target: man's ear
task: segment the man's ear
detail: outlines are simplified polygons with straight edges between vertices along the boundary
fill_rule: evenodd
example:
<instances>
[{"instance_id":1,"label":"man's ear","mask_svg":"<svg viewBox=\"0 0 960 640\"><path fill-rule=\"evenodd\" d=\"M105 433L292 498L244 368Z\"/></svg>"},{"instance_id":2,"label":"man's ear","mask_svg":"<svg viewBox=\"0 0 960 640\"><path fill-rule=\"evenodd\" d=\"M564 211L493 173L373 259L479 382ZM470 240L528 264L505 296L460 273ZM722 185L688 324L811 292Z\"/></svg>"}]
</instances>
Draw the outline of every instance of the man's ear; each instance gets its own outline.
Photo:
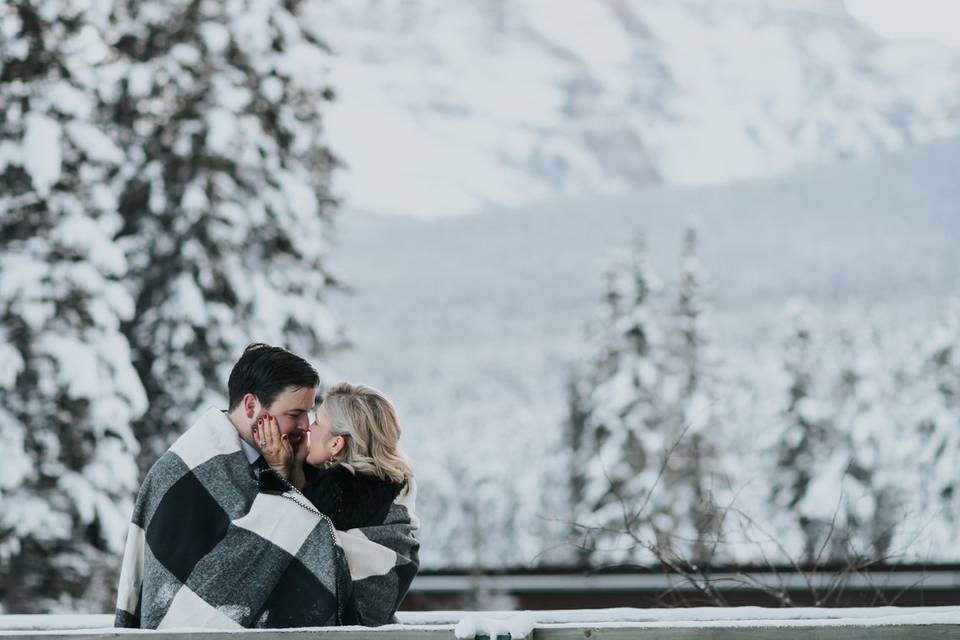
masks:
<instances>
[{"instance_id":1,"label":"man's ear","mask_svg":"<svg viewBox=\"0 0 960 640\"><path fill-rule=\"evenodd\" d=\"M251 393L246 393L242 398L241 403L244 412L247 417L252 419L260 413L261 406L257 396Z\"/></svg>"}]
</instances>

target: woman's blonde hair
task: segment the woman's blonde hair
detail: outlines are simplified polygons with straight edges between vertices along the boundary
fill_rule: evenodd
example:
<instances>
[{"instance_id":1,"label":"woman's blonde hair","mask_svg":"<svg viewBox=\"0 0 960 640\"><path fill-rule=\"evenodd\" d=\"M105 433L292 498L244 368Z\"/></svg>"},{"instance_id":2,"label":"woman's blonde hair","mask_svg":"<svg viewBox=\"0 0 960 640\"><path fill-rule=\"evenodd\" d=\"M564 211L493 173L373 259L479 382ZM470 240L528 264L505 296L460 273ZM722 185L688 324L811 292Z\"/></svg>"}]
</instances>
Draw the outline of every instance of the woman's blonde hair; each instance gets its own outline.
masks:
<instances>
[{"instance_id":1,"label":"woman's blonde hair","mask_svg":"<svg viewBox=\"0 0 960 640\"><path fill-rule=\"evenodd\" d=\"M341 464L352 472L371 475L398 483L403 483L414 475L408 459L397 447L401 431L393 405L380 391L363 385L355 385L348 382L341 382L331 386L324 391L322 404L331 418L331 433L345 437L345 446L334 462Z\"/></svg>"}]
</instances>

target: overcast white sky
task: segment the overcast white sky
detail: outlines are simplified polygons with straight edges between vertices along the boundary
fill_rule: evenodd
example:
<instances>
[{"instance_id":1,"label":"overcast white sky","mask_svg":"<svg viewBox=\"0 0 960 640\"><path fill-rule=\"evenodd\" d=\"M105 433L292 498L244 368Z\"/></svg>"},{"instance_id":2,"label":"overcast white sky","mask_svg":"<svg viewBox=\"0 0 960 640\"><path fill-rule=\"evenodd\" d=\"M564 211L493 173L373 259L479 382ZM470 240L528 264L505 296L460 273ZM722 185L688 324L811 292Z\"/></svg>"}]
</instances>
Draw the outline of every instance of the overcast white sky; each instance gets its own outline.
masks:
<instances>
[{"instance_id":1,"label":"overcast white sky","mask_svg":"<svg viewBox=\"0 0 960 640\"><path fill-rule=\"evenodd\" d=\"M950 46L960 48L960 0L844 0L850 14L865 23L880 34L887 37L900 39L931 38L939 40Z\"/></svg>"}]
</instances>

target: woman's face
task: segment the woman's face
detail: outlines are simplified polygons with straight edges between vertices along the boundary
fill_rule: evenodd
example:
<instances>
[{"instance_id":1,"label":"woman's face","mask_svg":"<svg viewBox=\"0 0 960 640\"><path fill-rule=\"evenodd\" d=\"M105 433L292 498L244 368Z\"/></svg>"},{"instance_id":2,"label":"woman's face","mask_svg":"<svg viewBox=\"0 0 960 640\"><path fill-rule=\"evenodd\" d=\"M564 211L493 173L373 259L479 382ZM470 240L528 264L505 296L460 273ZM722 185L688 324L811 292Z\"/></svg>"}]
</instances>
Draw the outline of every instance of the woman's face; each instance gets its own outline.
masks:
<instances>
[{"instance_id":1,"label":"woman's face","mask_svg":"<svg viewBox=\"0 0 960 640\"><path fill-rule=\"evenodd\" d=\"M305 461L313 466L320 466L332 457L339 449L334 442L337 438L331 433L332 421L325 407L321 405L317 410L315 419L308 427L311 446Z\"/></svg>"}]
</instances>

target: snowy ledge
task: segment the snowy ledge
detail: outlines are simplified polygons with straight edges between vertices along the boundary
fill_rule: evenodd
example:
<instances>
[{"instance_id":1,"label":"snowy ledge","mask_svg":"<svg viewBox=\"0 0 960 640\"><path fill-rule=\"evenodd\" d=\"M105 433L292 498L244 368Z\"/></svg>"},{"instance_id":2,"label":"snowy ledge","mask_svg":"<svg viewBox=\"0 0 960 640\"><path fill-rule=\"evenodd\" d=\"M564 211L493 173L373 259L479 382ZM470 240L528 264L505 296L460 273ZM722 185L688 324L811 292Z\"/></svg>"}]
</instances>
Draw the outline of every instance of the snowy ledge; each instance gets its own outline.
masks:
<instances>
[{"instance_id":1,"label":"snowy ledge","mask_svg":"<svg viewBox=\"0 0 960 640\"><path fill-rule=\"evenodd\" d=\"M381 640L423 638L470 638L484 635L505 637L507 630L513 631L513 638L526 637L536 640L584 639L701 640L782 640L815 638L825 640L884 639L929 639L960 638L960 607L896 607L825 609L810 608L770 609L755 607L654 609L608 609L519 612L401 612L398 616L400 623L377 628L343 627L279 630L212 631L205 629L183 629L156 631L113 629L110 615L0 615L0 640L55 640L108 640L148 634L158 640L223 640L231 634L254 634L281 640Z\"/></svg>"}]
</instances>

